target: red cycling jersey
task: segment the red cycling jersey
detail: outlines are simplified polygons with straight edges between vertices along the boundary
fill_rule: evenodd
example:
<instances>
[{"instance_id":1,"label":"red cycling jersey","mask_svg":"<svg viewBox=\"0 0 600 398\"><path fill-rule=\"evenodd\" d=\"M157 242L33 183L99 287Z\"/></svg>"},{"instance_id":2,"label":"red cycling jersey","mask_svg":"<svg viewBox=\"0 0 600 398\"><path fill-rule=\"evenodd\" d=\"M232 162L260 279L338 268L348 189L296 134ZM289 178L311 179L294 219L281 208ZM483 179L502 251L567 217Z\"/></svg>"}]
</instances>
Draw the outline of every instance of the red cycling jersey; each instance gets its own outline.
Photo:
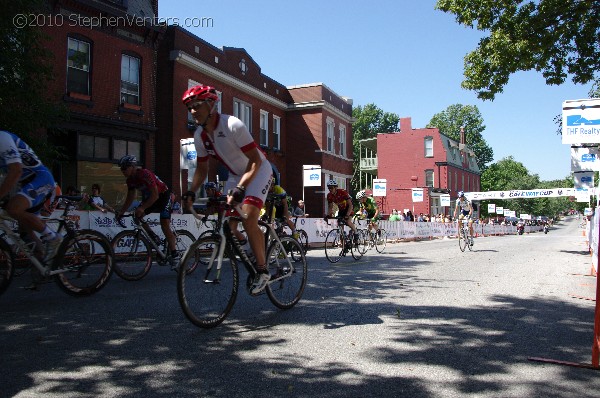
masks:
<instances>
[{"instance_id":1,"label":"red cycling jersey","mask_svg":"<svg viewBox=\"0 0 600 398\"><path fill-rule=\"evenodd\" d=\"M129 190L138 189L142 194L144 201L150 194L150 190L153 186L157 186L158 192L160 194L165 192L168 190L168 186L153 173L146 169L138 168L133 175L127 178L126 183Z\"/></svg>"},{"instance_id":2,"label":"red cycling jersey","mask_svg":"<svg viewBox=\"0 0 600 398\"><path fill-rule=\"evenodd\" d=\"M335 194L331 193L332 192L328 193L327 197L327 201L330 203L336 203L336 204L340 210L345 210L348 205L347 200L351 198L347 191L338 188Z\"/></svg>"}]
</instances>

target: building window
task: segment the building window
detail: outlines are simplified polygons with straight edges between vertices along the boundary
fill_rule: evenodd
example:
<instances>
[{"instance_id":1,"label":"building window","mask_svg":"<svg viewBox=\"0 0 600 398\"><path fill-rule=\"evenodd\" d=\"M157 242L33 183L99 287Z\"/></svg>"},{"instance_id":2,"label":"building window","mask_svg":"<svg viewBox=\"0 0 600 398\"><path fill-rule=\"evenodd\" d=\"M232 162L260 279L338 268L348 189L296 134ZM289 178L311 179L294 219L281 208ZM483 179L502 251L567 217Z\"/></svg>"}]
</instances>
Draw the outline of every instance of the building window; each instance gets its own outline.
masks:
<instances>
[{"instance_id":1,"label":"building window","mask_svg":"<svg viewBox=\"0 0 600 398\"><path fill-rule=\"evenodd\" d=\"M434 187L434 171L432 170L426 170L425 173L425 186L428 187Z\"/></svg>"},{"instance_id":2,"label":"building window","mask_svg":"<svg viewBox=\"0 0 600 398\"><path fill-rule=\"evenodd\" d=\"M264 111L265 110L260 110L260 130L259 145L264 147L268 147L268 112Z\"/></svg>"},{"instance_id":3,"label":"building window","mask_svg":"<svg viewBox=\"0 0 600 398\"><path fill-rule=\"evenodd\" d=\"M251 133L252 129L251 122L252 120L251 115L252 109L251 105L242 101L234 99L234 116L240 119L246 126Z\"/></svg>"},{"instance_id":4,"label":"building window","mask_svg":"<svg viewBox=\"0 0 600 398\"><path fill-rule=\"evenodd\" d=\"M137 141L124 140L118 139L113 139L113 154L112 159L117 160L126 155L133 155L137 157L138 161L141 161L141 149L142 147L141 142Z\"/></svg>"},{"instance_id":5,"label":"building window","mask_svg":"<svg viewBox=\"0 0 600 398\"><path fill-rule=\"evenodd\" d=\"M90 63L90 43L78 40L72 38L68 38L67 67L67 91L86 95L90 95L89 83Z\"/></svg>"},{"instance_id":6,"label":"building window","mask_svg":"<svg viewBox=\"0 0 600 398\"><path fill-rule=\"evenodd\" d=\"M345 126L340 125L339 129L340 134L339 138L340 146L340 155L344 157L346 156L346 130Z\"/></svg>"},{"instance_id":7,"label":"building window","mask_svg":"<svg viewBox=\"0 0 600 398\"><path fill-rule=\"evenodd\" d=\"M79 144L78 153L79 157L84 158L88 158L108 160L110 159L110 138L106 137L102 137L89 135L79 135Z\"/></svg>"},{"instance_id":8,"label":"building window","mask_svg":"<svg viewBox=\"0 0 600 398\"><path fill-rule=\"evenodd\" d=\"M424 142L424 149L425 157L433 157L433 138L431 137L425 137Z\"/></svg>"},{"instance_id":9,"label":"building window","mask_svg":"<svg viewBox=\"0 0 600 398\"><path fill-rule=\"evenodd\" d=\"M273 118L273 133L274 137L273 148L277 150L281 150L281 145L280 141L281 137L280 132L281 134L281 121L280 117L274 115Z\"/></svg>"},{"instance_id":10,"label":"building window","mask_svg":"<svg viewBox=\"0 0 600 398\"><path fill-rule=\"evenodd\" d=\"M335 153L334 148L334 127L335 125L333 119L332 119L328 117L327 120L326 124L327 132L327 151L330 152Z\"/></svg>"},{"instance_id":11,"label":"building window","mask_svg":"<svg viewBox=\"0 0 600 398\"><path fill-rule=\"evenodd\" d=\"M140 68L140 59L127 55L123 54L121 64L121 103L126 103L136 105L140 105L139 92Z\"/></svg>"}]
</instances>

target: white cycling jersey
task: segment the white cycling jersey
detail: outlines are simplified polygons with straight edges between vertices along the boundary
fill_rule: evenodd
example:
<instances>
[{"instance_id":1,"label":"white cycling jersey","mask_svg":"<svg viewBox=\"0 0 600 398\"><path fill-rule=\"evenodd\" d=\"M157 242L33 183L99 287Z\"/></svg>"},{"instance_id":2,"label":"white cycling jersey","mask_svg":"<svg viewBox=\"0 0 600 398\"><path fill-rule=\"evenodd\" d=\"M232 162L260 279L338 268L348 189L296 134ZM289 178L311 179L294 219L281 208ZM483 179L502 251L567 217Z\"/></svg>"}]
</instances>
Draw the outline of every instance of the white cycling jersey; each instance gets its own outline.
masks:
<instances>
[{"instance_id":1,"label":"white cycling jersey","mask_svg":"<svg viewBox=\"0 0 600 398\"><path fill-rule=\"evenodd\" d=\"M200 125L194 135L194 142L197 153L197 162L207 162L209 156L213 156L229 169L229 177L225 187L226 191L238 184L248 165L249 158L244 154L250 150L258 147L249 131L242 121L232 115L218 114L219 120L211 137ZM243 203L250 203L261 209L265 199L271 182L272 168L262 151L258 148L262 163L260 169L252 181L246 188L246 199ZM252 196L258 200L251 200Z\"/></svg>"}]
</instances>

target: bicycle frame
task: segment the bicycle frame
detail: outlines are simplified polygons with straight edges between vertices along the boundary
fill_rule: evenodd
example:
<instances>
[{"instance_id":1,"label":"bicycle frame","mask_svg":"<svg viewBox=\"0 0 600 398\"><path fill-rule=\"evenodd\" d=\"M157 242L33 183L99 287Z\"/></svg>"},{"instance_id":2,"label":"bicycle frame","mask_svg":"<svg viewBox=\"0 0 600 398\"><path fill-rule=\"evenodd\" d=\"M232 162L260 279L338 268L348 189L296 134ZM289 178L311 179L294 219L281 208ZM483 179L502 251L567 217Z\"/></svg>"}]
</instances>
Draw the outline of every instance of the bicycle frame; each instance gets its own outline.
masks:
<instances>
[{"instance_id":1,"label":"bicycle frame","mask_svg":"<svg viewBox=\"0 0 600 398\"><path fill-rule=\"evenodd\" d=\"M150 244L154 250L161 260L166 260L168 256L169 247L165 237L159 244L155 240L148 232L144 227L144 224L149 226L153 226L158 223L146 221L142 219L138 219L132 214L125 214L121 217L132 217L133 227L134 231L138 234L141 234ZM176 232L171 224L170 227L174 235ZM162 244L163 248L160 247Z\"/></svg>"}]
</instances>

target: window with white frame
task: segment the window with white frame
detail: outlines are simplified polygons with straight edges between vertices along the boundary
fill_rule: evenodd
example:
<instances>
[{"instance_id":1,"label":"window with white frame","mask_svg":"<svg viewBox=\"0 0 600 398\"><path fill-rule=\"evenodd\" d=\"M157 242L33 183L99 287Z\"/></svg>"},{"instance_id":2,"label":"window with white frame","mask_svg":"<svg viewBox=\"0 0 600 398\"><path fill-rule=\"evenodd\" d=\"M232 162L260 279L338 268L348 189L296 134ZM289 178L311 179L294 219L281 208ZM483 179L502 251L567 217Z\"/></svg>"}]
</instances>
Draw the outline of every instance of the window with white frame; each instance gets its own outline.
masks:
<instances>
[{"instance_id":1,"label":"window with white frame","mask_svg":"<svg viewBox=\"0 0 600 398\"><path fill-rule=\"evenodd\" d=\"M425 186L428 187L433 187L434 185L434 171L432 170L425 170Z\"/></svg>"},{"instance_id":2,"label":"window with white frame","mask_svg":"<svg viewBox=\"0 0 600 398\"><path fill-rule=\"evenodd\" d=\"M281 143L280 141L281 137L280 132L281 134L281 121L280 117L273 115L273 138L274 140L273 145L273 149L280 150L281 148Z\"/></svg>"},{"instance_id":3,"label":"window with white frame","mask_svg":"<svg viewBox=\"0 0 600 398\"><path fill-rule=\"evenodd\" d=\"M90 67L90 43L68 37L67 67L67 91L81 94L90 95L90 85L89 81Z\"/></svg>"},{"instance_id":4,"label":"window with white frame","mask_svg":"<svg viewBox=\"0 0 600 398\"><path fill-rule=\"evenodd\" d=\"M346 127L342 125L339 126L339 131L340 155L344 157L346 156Z\"/></svg>"},{"instance_id":5,"label":"window with white frame","mask_svg":"<svg viewBox=\"0 0 600 398\"><path fill-rule=\"evenodd\" d=\"M335 152L334 147L334 130L335 124L332 118L328 117L326 122L327 134L327 151L330 152L334 153Z\"/></svg>"},{"instance_id":6,"label":"window with white frame","mask_svg":"<svg viewBox=\"0 0 600 398\"><path fill-rule=\"evenodd\" d=\"M433 137L425 137L424 142L424 149L425 157L433 157Z\"/></svg>"},{"instance_id":7,"label":"window with white frame","mask_svg":"<svg viewBox=\"0 0 600 398\"><path fill-rule=\"evenodd\" d=\"M268 139L268 112L264 111L265 110L260 110L260 130L259 145L261 146L268 147L269 144Z\"/></svg>"},{"instance_id":8,"label":"window with white frame","mask_svg":"<svg viewBox=\"0 0 600 398\"><path fill-rule=\"evenodd\" d=\"M139 92L140 68L140 59L135 57L124 54L122 54L121 67L121 86L120 90L121 104L125 103L135 105L140 105Z\"/></svg>"},{"instance_id":9,"label":"window with white frame","mask_svg":"<svg viewBox=\"0 0 600 398\"><path fill-rule=\"evenodd\" d=\"M234 99L234 108L233 112L235 117L239 118L246 126L250 132L252 132L252 128L251 124L252 120L252 109L251 105L238 99Z\"/></svg>"}]
</instances>

